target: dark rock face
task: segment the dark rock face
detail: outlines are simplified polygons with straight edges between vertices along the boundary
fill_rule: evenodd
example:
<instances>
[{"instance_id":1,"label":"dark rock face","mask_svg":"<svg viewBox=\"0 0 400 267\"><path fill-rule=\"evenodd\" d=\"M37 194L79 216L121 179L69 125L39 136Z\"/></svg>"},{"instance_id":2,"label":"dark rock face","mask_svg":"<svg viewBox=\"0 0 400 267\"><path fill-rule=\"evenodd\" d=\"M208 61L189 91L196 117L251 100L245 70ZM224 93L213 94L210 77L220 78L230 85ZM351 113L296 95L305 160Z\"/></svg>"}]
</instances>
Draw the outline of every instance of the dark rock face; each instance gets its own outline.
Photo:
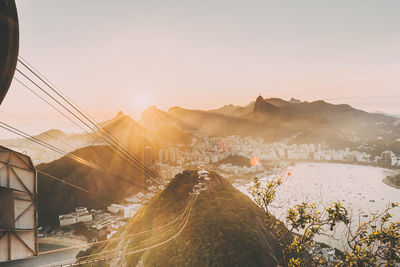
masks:
<instances>
[{"instance_id":1,"label":"dark rock face","mask_svg":"<svg viewBox=\"0 0 400 267\"><path fill-rule=\"evenodd\" d=\"M301 103L301 101L297 99L293 98L291 98L289 102L292 104L297 104Z\"/></svg>"},{"instance_id":2,"label":"dark rock face","mask_svg":"<svg viewBox=\"0 0 400 267\"><path fill-rule=\"evenodd\" d=\"M254 107L254 112L257 113L273 113L277 112L278 108L275 106L265 101L261 95L257 97Z\"/></svg>"}]
</instances>

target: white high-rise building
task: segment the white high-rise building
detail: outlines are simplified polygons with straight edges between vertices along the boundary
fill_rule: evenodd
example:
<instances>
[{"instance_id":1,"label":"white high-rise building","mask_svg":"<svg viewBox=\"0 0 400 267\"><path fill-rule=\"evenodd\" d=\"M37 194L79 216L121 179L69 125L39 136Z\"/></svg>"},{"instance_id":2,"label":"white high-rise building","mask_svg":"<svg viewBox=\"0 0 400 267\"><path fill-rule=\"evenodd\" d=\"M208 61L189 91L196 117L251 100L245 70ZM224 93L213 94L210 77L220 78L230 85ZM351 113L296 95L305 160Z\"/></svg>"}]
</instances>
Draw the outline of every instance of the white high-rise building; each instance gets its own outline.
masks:
<instances>
[{"instance_id":1,"label":"white high-rise building","mask_svg":"<svg viewBox=\"0 0 400 267\"><path fill-rule=\"evenodd\" d=\"M164 161L167 162L169 161L169 150L167 149L165 149L164 154Z\"/></svg>"},{"instance_id":2,"label":"white high-rise building","mask_svg":"<svg viewBox=\"0 0 400 267\"><path fill-rule=\"evenodd\" d=\"M163 150L161 147L158 152L158 159L161 163L163 160Z\"/></svg>"},{"instance_id":3,"label":"white high-rise building","mask_svg":"<svg viewBox=\"0 0 400 267\"><path fill-rule=\"evenodd\" d=\"M176 163L176 153L175 149L171 148L170 151L170 160L172 163Z\"/></svg>"}]
</instances>

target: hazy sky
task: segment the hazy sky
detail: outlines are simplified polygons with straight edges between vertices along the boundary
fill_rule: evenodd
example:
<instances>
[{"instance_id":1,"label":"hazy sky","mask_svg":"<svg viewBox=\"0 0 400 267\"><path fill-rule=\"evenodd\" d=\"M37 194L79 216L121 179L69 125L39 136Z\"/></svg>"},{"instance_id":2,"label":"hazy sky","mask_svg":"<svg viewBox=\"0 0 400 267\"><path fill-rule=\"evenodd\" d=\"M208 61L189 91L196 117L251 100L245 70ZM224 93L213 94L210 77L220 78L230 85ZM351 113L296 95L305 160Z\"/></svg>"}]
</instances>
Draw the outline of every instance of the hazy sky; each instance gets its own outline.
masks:
<instances>
[{"instance_id":1,"label":"hazy sky","mask_svg":"<svg viewBox=\"0 0 400 267\"><path fill-rule=\"evenodd\" d=\"M246 104L255 99L260 92L266 97L297 98L304 100L324 99L334 103L347 103L368 111L380 110L400 114L400 0L372 1L367 0L309 1L205 1L162 1L57 0L17 0L20 23L20 55L25 58L89 113L100 119L114 115L120 109L135 116L147 105L154 104L164 109L177 105L189 108L209 109L228 104ZM14 82L1 108L27 121L55 121L55 127L61 122L53 111L34 96Z\"/></svg>"}]
</instances>

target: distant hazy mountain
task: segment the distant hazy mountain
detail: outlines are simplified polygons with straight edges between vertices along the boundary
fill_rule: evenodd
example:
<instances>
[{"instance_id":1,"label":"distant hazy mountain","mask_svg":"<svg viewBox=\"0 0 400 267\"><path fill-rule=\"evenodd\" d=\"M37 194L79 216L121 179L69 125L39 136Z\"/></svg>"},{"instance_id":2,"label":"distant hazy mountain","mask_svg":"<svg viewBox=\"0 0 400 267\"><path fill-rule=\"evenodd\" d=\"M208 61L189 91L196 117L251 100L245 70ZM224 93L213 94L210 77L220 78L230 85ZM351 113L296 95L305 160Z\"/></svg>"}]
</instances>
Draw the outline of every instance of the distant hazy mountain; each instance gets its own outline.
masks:
<instances>
[{"instance_id":1,"label":"distant hazy mountain","mask_svg":"<svg viewBox=\"0 0 400 267\"><path fill-rule=\"evenodd\" d=\"M393 114L387 113L380 111L376 111L372 113L374 114L378 114L387 116L391 117L398 118L400 119L400 114Z\"/></svg>"},{"instance_id":2,"label":"distant hazy mountain","mask_svg":"<svg viewBox=\"0 0 400 267\"><path fill-rule=\"evenodd\" d=\"M145 128L149 129L150 134L153 138L159 142L187 143L190 142L193 136L182 129L187 129L187 125L185 125L177 119L175 119L169 114L156 108L157 107L153 106L143 111L140 122Z\"/></svg>"},{"instance_id":3,"label":"distant hazy mountain","mask_svg":"<svg viewBox=\"0 0 400 267\"><path fill-rule=\"evenodd\" d=\"M301 101L297 99L293 98L292 97L289 101L290 103L295 104L301 103Z\"/></svg>"},{"instance_id":4,"label":"distant hazy mountain","mask_svg":"<svg viewBox=\"0 0 400 267\"><path fill-rule=\"evenodd\" d=\"M270 101L265 101L262 97L261 95L257 97L254 107L253 111L255 114L266 113L274 113L278 112L279 108L282 105L275 105L270 103ZM281 104L280 102L279 104Z\"/></svg>"},{"instance_id":5,"label":"distant hazy mountain","mask_svg":"<svg viewBox=\"0 0 400 267\"><path fill-rule=\"evenodd\" d=\"M229 105L225 105L222 107L217 109L209 110L211 112L220 113L224 114L225 113L230 113L235 112L238 108L242 108L240 107L242 106L230 104Z\"/></svg>"},{"instance_id":6,"label":"distant hazy mountain","mask_svg":"<svg viewBox=\"0 0 400 267\"><path fill-rule=\"evenodd\" d=\"M46 131L40 134L35 136L35 138L39 139L43 141L56 140L64 138L68 135L66 134L60 130L56 129L52 129L47 131Z\"/></svg>"},{"instance_id":7,"label":"distant hazy mountain","mask_svg":"<svg viewBox=\"0 0 400 267\"><path fill-rule=\"evenodd\" d=\"M218 109L210 110L208 111L211 112L225 115L234 116L242 116L250 114L253 111L255 102L252 102L245 106L234 105L230 104L231 105L226 105Z\"/></svg>"},{"instance_id":8,"label":"distant hazy mountain","mask_svg":"<svg viewBox=\"0 0 400 267\"><path fill-rule=\"evenodd\" d=\"M287 101L277 98L271 98L265 99L260 96L255 101L245 106L226 105L218 109L206 111L198 110L191 110L175 107L169 109L167 113L177 121L186 129L199 130L214 135L229 135L236 134L244 136L255 136L262 137L269 141L276 141L285 138L291 138L296 142L315 142L325 141L329 143L345 145L344 141L350 136L357 136L366 140L381 136L389 140L395 139L400 129L400 120L392 117L380 114L373 114L359 110L345 104L335 105L322 101L304 102L294 99Z\"/></svg>"},{"instance_id":9,"label":"distant hazy mountain","mask_svg":"<svg viewBox=\"0 0 400 267\"><path fill-rule=\"evenodd\" d=\"M214 136L224 136L238 134L238 135L249 136L251 135L256 136L263 135L265 132L262 125L248 117L248 115L231 115L228 113L223 114L215 112L196 110L190 110L177 107L173 107L168 110L168 114L176 120L178 120L183 127L184 130L196 130L207 133Z\"/></svg>"},{"instance_id":10,"label":"distant hazy mountain","mask_svg":"<svg viewBox=\"0 0 400 267\"><path fill-rule=\"evenodd\" d=\"M307 131L323 124L330 125L327 121L322 118L315 116L300 116L297 114L288 115L282 112L283 107L278 107L259 97L257 101L244 107L237 107L230 112L225 109L222 113L221 110L206 111L196 110L189 110L176 107L169 109L168 114L175 118L180 120L184 125L188 125L187 129L193 129L208 133L211 135L221 136L234 135L262 137L268 141L277 141L285 138L290 137L296 133Z\"/></svg>"},{"instance_id":11,"label":"distant hazy mountain","mask_svg":"<svg viewBox=\"0 0 400 267\"><path fill-rule=\"evenodd\" d=\"M131 136L137 138L144 138L147 134L145 129L141 126L129 116L126 115L119 111L116 116L109 120L104 121L97 124L97 128L93 126L94 131L89 133L85 132L74 134L68 137L69 140L77 141L81 141L87 143L88 145L98 143L106 143L100 136L106 136L111 134L114 138L121 139L125 143L130 142L128 136ZM100 130L97 129L100 128Z\"/></svg>"},{"instance_id":12,"label":"distant hazy mountain","mask_svg":"<svg viewBox=\"0 0 400 267\"><path fill-rule=\"evenodd\" d=\"M105 127L110 124L124 116L126 115L121 111L117 111L119 112L116 115L116 116L111 119L98 123L97 126L103 128L101 127Z\"/></svg>"},{"instance_id":13,"label":"distant hazy mountain","mask_svg":"<svg viewBox=\"0 0 400 267\"><path fill-rule=\"evenodd\" d=\"M194 204L190 217L186 226L178 237L163 245L146 251L115 259L109 266L268 266L277 266L278 261L282 256L282 252L279 246L265 230L264 223L266 219L264 212L245 195L237 190L226 180L212 171L207 189L201 192ZM195 184L200 183L196 171L186 171L182 174L178 174L162 192L154 197L146 204L139 211L115 236L128 235L156 228L171 222L183 212L189 200L189 194ZM110 242L80 255L97 253L103 251L109 251L116 247L128 252L146 240L156 240L152 242L147 242L147 247L162 241L177 233L184 223L178 223L168 228L153 231L148 234Z\"/></svg>"},{"instance_id":14,"label":"distant hazy mountain","mask_svg":"<svg viewBox=\"0 0 400 267\"><path fill-rule=\"evenodd\" d=\"M106 143L99 135L112 135L117 140L130 147L131 149L138 150L145 144L149 144L148 139L152 139L152 133L148 131L128 116L125 115L121 112L119 112L114 118L97 124L102 130L88 133L86 132L67 134L57 129L52 129L39 134L34 137L58 148L65 152L71 152L77 149L92 145L104 144ZM4 145L8 147L27 154L31 157L36 164L50 162L61 157L61 154L48 149L39 144L23 138L16 138L14 139L9 139L1 140L2 145Z\"/></svg>"},{"instance_id":15,"label":"distant hazy mountain","mask_svg":"<svg viewBox=\"0 0 400 267\"><path fill-rule=\"evenodd\" d=\"M13 139L7 139L1 140L2 145L23 153L25 153L30 156L35 164L52 161L62 156L62 154L49 149L37 143L24 138L17 138ZM70 152L84 146L86 146L90 143L88 141L81 138L71 138L71 136L66 134L60 130L56 129L52 129L32 137L51 145L52 145L60 149L65 152Z\"/></svg>"},{"instance_id":16,"label":"distant hazy mountain","mask_svg":"<svg viewBox=\"0 0 400 267\"><path fill-rule=\"evenodd\" d=\"M131 117L124 115L113 121L103 128L103 130L98 133L104 136L111 136L133 151L143 151L143 146L150 143L149 139L150 135L149 131L140 125L134 120Z\"/></svg>"}]
</instances>

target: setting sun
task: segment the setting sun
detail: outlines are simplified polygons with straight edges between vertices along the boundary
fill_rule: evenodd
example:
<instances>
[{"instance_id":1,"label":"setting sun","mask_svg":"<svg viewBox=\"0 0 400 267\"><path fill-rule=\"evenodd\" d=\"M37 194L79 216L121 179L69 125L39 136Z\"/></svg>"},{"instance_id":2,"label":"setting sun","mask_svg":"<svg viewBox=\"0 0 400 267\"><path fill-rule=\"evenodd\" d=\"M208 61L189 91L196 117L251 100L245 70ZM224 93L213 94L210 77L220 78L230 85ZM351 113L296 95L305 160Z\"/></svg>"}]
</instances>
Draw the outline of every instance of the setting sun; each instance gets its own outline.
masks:
<instances>
[{"instance_id":1,"label":"setting sun","mask_svg":"<svg viewBox=\"0 0 400 267\"><path fill-rule=\"evenodd\" d=\"M136 91L133 95L132 99L133 105L133 110L136 115L140 116L143 111L149 107L149 106L154 105L154 100L150 93L149 93L145 91Z\"/></svg>"}]
</instances>

